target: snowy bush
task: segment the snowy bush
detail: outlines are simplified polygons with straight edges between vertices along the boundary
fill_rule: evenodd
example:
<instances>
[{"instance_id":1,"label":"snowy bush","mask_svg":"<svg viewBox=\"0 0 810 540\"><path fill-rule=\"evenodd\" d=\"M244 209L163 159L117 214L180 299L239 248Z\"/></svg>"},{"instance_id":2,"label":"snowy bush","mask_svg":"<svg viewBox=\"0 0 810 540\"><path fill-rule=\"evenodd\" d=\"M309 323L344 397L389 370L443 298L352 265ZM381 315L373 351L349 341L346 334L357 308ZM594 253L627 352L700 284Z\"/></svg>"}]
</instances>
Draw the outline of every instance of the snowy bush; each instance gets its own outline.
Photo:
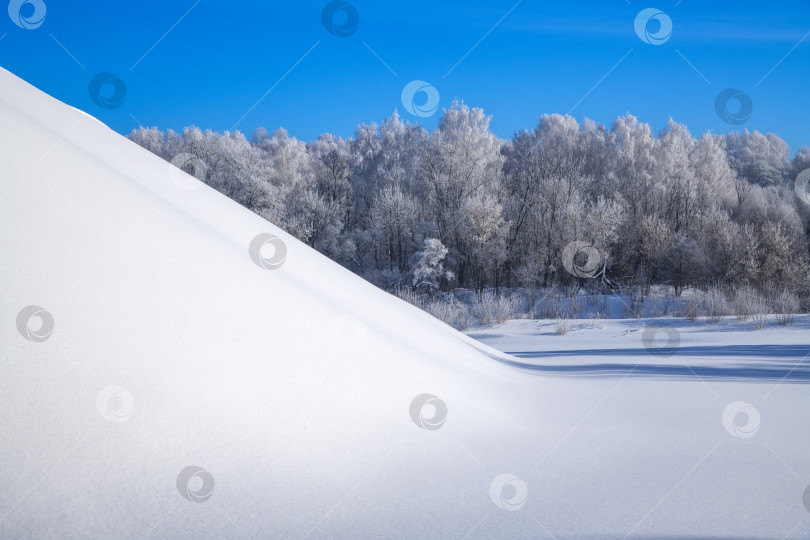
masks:
<instances>
[{"instance_id":1,"label":"snowy bush","mask_svg":"<svg viewBox=\"0 0 810 540\"><path fill-rule=\"evenodd\" d=\"M417 307L422 308L424 304L422 300L420 295L416 293L410 288L402 287L403 288L398 288L393 291L393 294L399 298Z\"/></svg>"},{"instance_id":2,"label":"snowy bush","mask_svg":"<svg viewBox=\"0 0 810 540\"><path fill-rule=\"evenodd\" d=\"M509 320L519 318L521 310L522 303L519 298L496 294L494 291L484 291L472 309L473 314L480 324L486 326L497 324L501 324Z\"/></svg>"},{"instance_id":3,"label":"snowy bush","mask_svg":"<svg viewBox=\"0 0 810 540\"><path fill-rule=\"evenodd\" d=\"M712 323L717 324L722 318L722 317L728 314L730 309L725 295L720 288L712 288L703 296L703 310L707 320Z\"/></svg>"},{"instance_id":4,"label":"snowy bush","mask_svg":"<svg viewBox=\"0 0 810 540\"><path fill-rule=\"evenodd\" d=\"M774 295L772 303L774 310L774 314L777 324L784 326L788 326L793 324L800 307L799 297L787 290L783 290Z\"/></svg>"},{"instance_id":5,"label":"snowy bush","mask_svg":"<svg viewBox=\"0 0 810 540\"><path fill-rule=\"evenodd\" d=\"M769 306L763 302L757 301L752 307L751 318L756 329L760 330L766 328L768 323L772 317Z\"/></svg>"},{"instance_id":6,"label":"snowy bush","mask_svg":"<svg viewBox=\"0 0 810 540\"><path fill-rule=\"evenodd\" d=\"M467 306L450 295L437 295L431 296L427 294L415 292L413 289L403 287L394 291L394 294L403 300L425 311L449 325L459 330L464 330L471 327L475 321Z\"/></svg>"},{"instance_id":7,"label":"snowy bush","mask_svg":"<svg viewBox=\"0 0 810 540\"><path fill-rule=\"evenodd\" d=\"M748 321L752 316L757 305L762 303L760 296L753 288L746 286L738 289L733 292L733 310L736 317L739 321L744 322Z\"/></svg>"},{"instance_id":8,"label":"snowy bush","mask_svg":"<svg viewBox=\"0 0 810 540\"><path fill-rule=\"evenodd\" d=\"M447 300L436 298L425 304L423 308L430 314L456 329L463 330L472 326L475 322L468 308L463 304L454 299Z\"/></svg>"},{"instance_id":9,"label":"snowy bush","mask_svg":"<svg viewBox=\"0 0 810 540\"><path fill-rule=\"evenodd\" d=\"M701 313L701 300L694 295L692 295L682 301L679 311L679 316L683 317L692 322L696 322Z\"/></svg>"}]
</instances>

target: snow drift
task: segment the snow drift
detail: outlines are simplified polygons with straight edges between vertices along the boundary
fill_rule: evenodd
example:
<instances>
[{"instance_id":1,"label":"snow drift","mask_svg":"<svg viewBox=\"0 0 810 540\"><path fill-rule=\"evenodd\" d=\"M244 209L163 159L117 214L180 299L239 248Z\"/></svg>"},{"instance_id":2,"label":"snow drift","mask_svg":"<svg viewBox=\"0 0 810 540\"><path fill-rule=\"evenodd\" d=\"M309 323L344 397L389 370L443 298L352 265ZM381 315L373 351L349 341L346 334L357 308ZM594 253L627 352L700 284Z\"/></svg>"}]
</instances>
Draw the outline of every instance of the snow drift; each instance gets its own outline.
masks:
<instances>
[{"instance_id":1,"label":"snow drift","mask_svg":"<svg viewBox=\"0 0 810 540\"><path fill-rule=\"evenodd\" d=\"M0 249L4 255L0 271L0 426L0 536L19 538L290 538L484 538L708 536L763 537L797 536L809 517L801 505L802 480L808 481L810 433L805 386L785 384L764 401L767 385L717 381L711 393L697 380L549 378L497 361L506 357L370 285L268 223L89 117L0 69ZM763 419L757 439L735 438L726 433L720 418L726 404L735 400L757 402ZM763 443L796 469L792 475Z\"/></svg>"}]
</instances>

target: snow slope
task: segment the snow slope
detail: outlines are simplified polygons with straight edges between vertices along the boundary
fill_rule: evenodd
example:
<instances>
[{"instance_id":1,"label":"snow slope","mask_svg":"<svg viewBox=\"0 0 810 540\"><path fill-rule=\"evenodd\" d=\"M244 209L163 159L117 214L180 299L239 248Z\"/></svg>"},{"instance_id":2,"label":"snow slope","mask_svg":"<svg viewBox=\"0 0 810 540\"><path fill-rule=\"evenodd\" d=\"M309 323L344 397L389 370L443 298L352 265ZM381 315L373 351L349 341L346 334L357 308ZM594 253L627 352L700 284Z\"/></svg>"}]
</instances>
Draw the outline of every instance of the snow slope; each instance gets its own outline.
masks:
<instances>
[{"instance_id":1,"label":"snow slope","mask_svg":"<svg viewBox=\"0 0 810 540\"><path fill-rule=\"evenodd\" d=\"M367 284L258 217L78 111L51 98L0 69L0 359L0 537L17 538L562 538L671 537L800 538L810 523L801 495L810 478L808 386L790 376L784 383L719 378L708 388L696 378L552 376L508 363L517 362ZM734 437L722 426L722 410L734 400L754 403L763 418L755 437ZM248 251L255 236L269 233L283 240L287 257L278 269L261 268ZM439 397L420 411L414 400L426 393ZM794 342L806 341L806 324L790 334ZM31 304L48 312L29 319ZM446 422L430 417L447 409Z\"/></svg>"}]
</instances>

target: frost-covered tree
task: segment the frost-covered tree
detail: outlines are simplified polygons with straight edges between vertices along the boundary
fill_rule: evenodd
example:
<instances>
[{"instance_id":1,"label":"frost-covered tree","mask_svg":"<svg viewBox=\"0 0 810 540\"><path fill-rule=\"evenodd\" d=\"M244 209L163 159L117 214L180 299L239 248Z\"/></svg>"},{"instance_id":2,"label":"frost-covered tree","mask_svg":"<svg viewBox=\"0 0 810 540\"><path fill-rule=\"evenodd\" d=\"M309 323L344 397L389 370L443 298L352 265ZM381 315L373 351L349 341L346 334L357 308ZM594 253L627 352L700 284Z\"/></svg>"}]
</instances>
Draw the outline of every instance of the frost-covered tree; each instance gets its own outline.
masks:
<instances>
[{"instance_id":1,"label":"frost-covered tree","mask_svg":"<svg viewBox=\"0 0 810 540\"><path fill-rule=\"evenodd\" d=\"M752 183L764 185L774 185L782 182L789 155L789 148L785 141L772 133L764 134L757 131L750 132L746 130L741 133L737 132L730 133L725 137L726 151L730 167L741 177Z\"/></svg>"},{"instance_id":2,"label":"frost-covered tree","mask_svg":"<svg viewBox=\"0 0 810 540\"><path fill-rule=\"evenodd\" d=\"M666 128L661 133L655 148L656 172L658 179L656 194L659 200L657 207L673 231L686 237L690 236L700 209L700 202L698 190L698 182L690 162L690 155L696 144L693 138L684 125L677 123L670 119Z\"/></svg>"},{"instance_id":3,"label":"frost-covered tree","mask_svg":"<svg viewBox=\"0 0 810 540\"><path fill-rule=\"evenodd\" d=\"M454 277L452 272L446 271L444 267L444 260L448 253L448 249L444 246L440 240L435 238L427 238L424 241L421 249L415 253L411 261L412 275L413 275L412 282L415 287L421 289L431 292L438 290L442 281L450 281Z\"/></svg>"},{"instance_id":4,"label":"frost-covered tree","mask_svg":"<svg viewBox=\"0 0 810 540\"><path fill-rule=\"evenodd\" d=\"M643 257L640 269L643 273L649 275L651 280L656 283L660 281L665 265L665 258L673 241L673 233L664 220L655 216L645 216L642 220L639 229L639 234L641 253Z\"/></svg>"},{"instance_id":5,"label":"frost-covered tree","mask_svg":"<svg viewBox=\"0 0 810 540\"><path fill-rule=\"evenodd\" d=\"M494 284L497 288L500 284L499 275L500 266L505 259L506 253L506 237L508 230L508 226L503 217L502 205L492 194L482 193L469 198L464 202L461 210L464 217L461 236L464 240L463 250L467 255L472 279L476 289L482 291L487 285Z\"/></svg>"},{"instance_id":6,"label":"frost-covered tree","mask_svg":"<svg viewBox=\"0 0 810 540\"><path fill-rule=\"evenodd\" d=\"M760 281L764 284L795 291L807 288L808 268L806 255L797 249L789 234L781 223L768 221L762 226L761 241L761 250Z\"/></svg>"},{"instance_id":7,"label":"frost-covered tree","mask_svg":"<svg viewBox=\"0 0 810 540\"><path fill-rule=\"evenodd\" d=\"M376 248L377 262L378 267L388 270L396 269L400 272L404 272L415 247L415 232L418 216L418 206L415 200L404 192L398 187L392 185L384 188L372 203L370 225L371 234Z\"/></svg>"},{"instance_id":8,"label":"frost-covered tree","mask_svg":"<svg viewBox=\"0 0 810 540\"><path fill-rule=\"evenodd\" d=\"M470 274L481 270L469 267L470 261L469 256L461 251L461 247L472 242L464 235L470 231L462 226L465 220L464 205L468 199L498 192L501 163L500 149L502 142L489 131L490 117L481 109L471 108L459 102L454 102L450 108L445 110L438 128L422 146L421 163L421 187L431 220L437 225L442 243L454 252L454 271L461 283L467 283Z\"/></svg>"},{"instance_id":9,"label":"frost-covered tree","mask_svg":"<svg viewBox=\"0 0 810 540\"><path fill-rule=\"evenodd\" d=\"M794 158L790 161L787 173L787 180L790 182L794 182L797 176L803 171L810 168L810 147L803 147L796 151Z\"/></svg>"}]
</instances>

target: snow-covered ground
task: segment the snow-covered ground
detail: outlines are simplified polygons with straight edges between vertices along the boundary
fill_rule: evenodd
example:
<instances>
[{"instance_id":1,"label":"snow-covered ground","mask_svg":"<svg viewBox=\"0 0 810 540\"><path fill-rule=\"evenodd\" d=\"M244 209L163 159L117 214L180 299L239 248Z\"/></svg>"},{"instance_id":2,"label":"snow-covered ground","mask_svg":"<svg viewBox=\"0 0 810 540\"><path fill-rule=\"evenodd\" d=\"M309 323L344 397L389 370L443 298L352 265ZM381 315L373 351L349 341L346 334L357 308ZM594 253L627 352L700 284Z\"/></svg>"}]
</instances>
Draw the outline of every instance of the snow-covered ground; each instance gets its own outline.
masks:
<instances>
[{"instance_id":1,"label":"snow-covered ground","mask_svg":"<svg viewBox=\"0 0 810 540\"><path fill-rule=\"evenodd\" d=\"M753 322L741 322L732 317L725 317L718 323L690 322L682 318L599 320L582 319L567 321L568 334L557 335L558 322L546 320L516 320L491 328L479 328L466 333L480 341L514 357L511 364L549 375L561 375L575 377L601 377L626 376L674 379L731 381L805 383L810 382L810 315L799 315L793 326L780 326L773 322L764 330L756 330Z\"/></svg>"},{"instance_id":2,"label":"snow-covered ground","mask_svg":"<svg viewBox=\"0 0 810 540\"><path fill-rule=\"evenodd\" d=\"M574 327L566 337L550 336L551 324L522 321L464 335L370 285L248 211L93 120L0 70L0 364L0 537L7 538L679 538L802 538L810 527L810 515L801 498L810 480L810 389L802 359L808 348L807 317L790 328L736 333L737 324L680 325L679 351L667 358L643 348L641 321L607 321L601 329ZM681 360L728 369L697 376L680 368Z\"/></svg>"}]
</instances>

